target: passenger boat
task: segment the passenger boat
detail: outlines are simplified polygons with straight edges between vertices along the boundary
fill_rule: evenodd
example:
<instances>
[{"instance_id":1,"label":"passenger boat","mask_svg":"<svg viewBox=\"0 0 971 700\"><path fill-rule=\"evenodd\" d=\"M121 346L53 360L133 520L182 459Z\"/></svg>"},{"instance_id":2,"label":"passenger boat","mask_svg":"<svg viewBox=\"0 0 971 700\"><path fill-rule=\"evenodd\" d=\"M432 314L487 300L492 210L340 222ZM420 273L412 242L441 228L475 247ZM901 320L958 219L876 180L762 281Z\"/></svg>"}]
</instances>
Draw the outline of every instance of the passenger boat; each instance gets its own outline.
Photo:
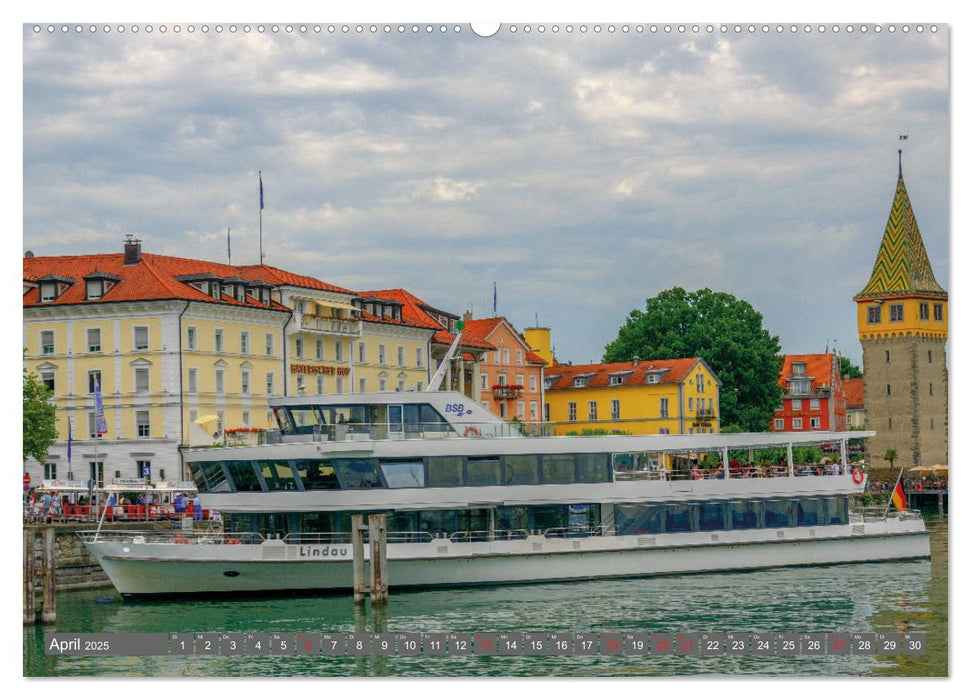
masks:
<instances>
[{"instance_id":1,"label":"passenger boat","mask_svg":"<svg viewBox=\"0 0 971 700\"><path fill-rule=\"evenodd\" d=\"M289 397L272 404L279 427L260 445L188 449L184 456L204 507L222 513L222 531L122 532L81 533L81 537L124 598L229 594L260 595L352 588L351 514L387 514L388 580L391 588L481 585L641 576L929 557L929 538L918 512L851 512L850 497L863 491L866 478L846 460L848 439L870 436L873 432L839 432L553 437L537 426L507 423L461 393L439 391ZM793 463L792 447L813 443L840 444L840 460L820 472ZM734 469L733 452L782 447L783 464L761 474ZM690 466L703 452L719 455L718 466L710 471Z\"/></svg>"}]
</instances>

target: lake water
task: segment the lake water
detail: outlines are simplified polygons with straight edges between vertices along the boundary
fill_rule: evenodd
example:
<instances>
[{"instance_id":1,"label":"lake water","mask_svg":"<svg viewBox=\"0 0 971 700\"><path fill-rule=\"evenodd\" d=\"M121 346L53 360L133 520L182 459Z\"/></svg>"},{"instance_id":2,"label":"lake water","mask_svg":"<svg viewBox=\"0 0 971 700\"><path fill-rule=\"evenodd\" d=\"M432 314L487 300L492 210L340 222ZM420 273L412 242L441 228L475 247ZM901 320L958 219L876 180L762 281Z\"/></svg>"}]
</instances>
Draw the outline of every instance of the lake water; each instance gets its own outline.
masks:
<instances>
[{"instance_id":1,"label":"lake water","mask_svg":"<svg viewBox=\"0 0 971 700\"><path fill-rule=\"evenodd\" d=\"M60 593L57 602L57 624L24 628L24 676L276 676L663 676L709 674L828 676L948 676L948 517L931 508L924 515L931 534L932 560L766 570L749 572L420 592L392 592L386 611L376 616L367 605L366 611L355 610L350 595L283 599L122 604L113 589ZM730 633L925 632L927 654L892 658L881 656L596 656L304 657L246 656L54 657L43 654L43 632L368 632L421 633L444 632L661 632Z\"/></svg>"}]
</instances>

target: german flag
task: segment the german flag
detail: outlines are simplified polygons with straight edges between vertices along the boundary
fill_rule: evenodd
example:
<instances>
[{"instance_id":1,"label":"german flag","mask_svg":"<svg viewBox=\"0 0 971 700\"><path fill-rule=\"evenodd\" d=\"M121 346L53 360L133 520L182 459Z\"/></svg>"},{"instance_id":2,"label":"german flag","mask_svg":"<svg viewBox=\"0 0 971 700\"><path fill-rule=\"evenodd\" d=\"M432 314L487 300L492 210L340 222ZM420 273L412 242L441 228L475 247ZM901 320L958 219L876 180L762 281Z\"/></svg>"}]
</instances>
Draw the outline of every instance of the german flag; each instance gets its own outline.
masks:
<instances>
[{"instance_id":1,"label":"german flag","mask_svg":"<svg viewBox=\"0 0 971 700\"><path fill-rule=\"evenodd\" d=\"M906 510L906 499L902 483L898 480L893 492L891 500L898 511L902 511Z\"/></svg>"}]
</instances>

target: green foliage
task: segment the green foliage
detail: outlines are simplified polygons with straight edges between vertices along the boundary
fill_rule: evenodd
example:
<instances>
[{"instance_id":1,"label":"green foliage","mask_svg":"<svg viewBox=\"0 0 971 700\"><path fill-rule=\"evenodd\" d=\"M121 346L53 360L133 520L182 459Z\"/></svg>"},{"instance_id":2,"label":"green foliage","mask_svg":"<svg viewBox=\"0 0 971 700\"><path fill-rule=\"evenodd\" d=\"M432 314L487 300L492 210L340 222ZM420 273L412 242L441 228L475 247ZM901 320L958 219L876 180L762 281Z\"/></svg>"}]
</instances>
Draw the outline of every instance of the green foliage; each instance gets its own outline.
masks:
<instances>
[{"instance_id":1,"label":"green foliage","mask_svg":"<svg viewBox=\"0 0 971 700\"><path fill-rule=\"evenodd\" d=\"M839 362L839 371L841 377L847 377L851 379L860 378L863 376L862 372L858 366L857 366L846 357L840 357Z\"/></svg>"},{"instance_id":2,"label":"green foliage","mask_svg":"<svg viewBox=\"0 0 971 700\"><path fill-rule=\"evenodd\" d=\"M740 433L745 432L743 428L736 424L728 424L730 425L725 425L720 428L720 432L724 434L727 433Z\"/></svg>"},{"instance_id":3,"label":"green foliage","mask_svg":"<svg viewBox=\"0 0 971 700\"><path fill-rule=\"evenodd\" d=\"M579 431L570 431L564 434L568 436L595 436L618 435L631 435L630 431L624 431L615 429L608 431L606 429L598 428L584 428Z\"/></svg>"},{"instance_id":4,"label":"green foliage","mask_svg":"<svg viewBox=\"0 0 971 700\"><path fill-rule=\"evenodd\" d=\"M49 449L58 439L55 422L55 406L48 401L53 395L34 373L28 374L25 367L23 373L23 461L32 457L43 465L46 461Z\"/></svg>"},{"instance_id":5,"label":"green foliage","mask_svg":"<svg viewBox=\"0 0 971 700\"><path fill-rule=\"evenodd\" d=\"M895 469L894 468L894 462L898 456L897 449L891 448L886 450L883 458L890 463L891 470Z\"/></svg>"},{"instance_id":6,"label":"green foliage","mask_svg":"<svg viewBox=\"0 0 971 700\"><path fill-rule=\"evenodd\" d=\"M740 427L744 431L765 431L783 396L778 377L783 363L778 339L762 327L762 315L748 303L729 294L704 289L692 292L676 287L647 300L645 311L633 310L615 340L605 346L604 362L631 361L635 355L645 360L697 357L704 359L722 383L719 395L720 416L723 423Z\"/></svg>"}]
</instances>

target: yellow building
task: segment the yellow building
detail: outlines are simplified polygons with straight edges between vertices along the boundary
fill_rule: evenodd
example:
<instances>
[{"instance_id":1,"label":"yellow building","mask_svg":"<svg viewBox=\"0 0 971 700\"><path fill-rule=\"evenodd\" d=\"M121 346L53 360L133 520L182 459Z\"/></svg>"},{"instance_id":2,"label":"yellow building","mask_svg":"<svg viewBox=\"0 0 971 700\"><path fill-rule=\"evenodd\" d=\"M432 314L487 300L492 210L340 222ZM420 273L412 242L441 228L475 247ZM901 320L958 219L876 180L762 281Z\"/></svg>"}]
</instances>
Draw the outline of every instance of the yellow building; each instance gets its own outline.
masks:
<instances>
[{"instance_id":1,"label":"yellow building","mask_svg":"<svg viewBox=\"0 0 971 700\"><path fill-rule=\"evenodd\" d=\"M719 432L719 397L720 381L701 358L643 361L581 365L554 365L545 369L546 402L545 419L553 423L556 436L581 432L585 430L619 431L634 434L687 434Z\"/></svg>"},{"instance_id":2,"label":"yellow building","mask_svg":"<svg viewBox=\"0 0 971 700\"><path fill-rule=\"evenodd\" d=\"M228 429L272 427L267 398L282 395L353 392L362 389L419 389L427 383L430 329L412 327L390 308L366 307L355 292L265 265L238 266L142 253L140 242L128 240L123 254L44 257L24 257L24 364L53 390L59 439L51 449L44 466L30 461L25 467L35 484L45 477L109 483L114 479L148 476L154 481L182 479L180 447L221 441ZM101 391L108 432L98 436L95 425L95 387ZM69 423L72 441L71 460L68 464ZM363 344L365 362L355 362Z\"/></svg>"}]
</instances>

